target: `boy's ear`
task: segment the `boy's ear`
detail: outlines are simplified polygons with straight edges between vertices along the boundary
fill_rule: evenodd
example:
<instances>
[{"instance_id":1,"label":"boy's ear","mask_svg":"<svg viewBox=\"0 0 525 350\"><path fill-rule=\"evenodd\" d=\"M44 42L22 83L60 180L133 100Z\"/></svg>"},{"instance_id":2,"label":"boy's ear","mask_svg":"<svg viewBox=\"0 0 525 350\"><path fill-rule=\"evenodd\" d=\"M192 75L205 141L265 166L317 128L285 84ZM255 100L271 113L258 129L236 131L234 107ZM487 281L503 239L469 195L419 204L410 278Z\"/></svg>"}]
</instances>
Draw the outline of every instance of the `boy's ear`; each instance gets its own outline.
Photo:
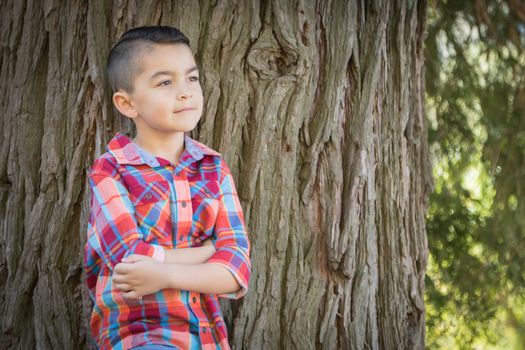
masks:
<instances>
[{"instance_id":1,"label":"boy's ear","mask_svg":"<svg viewBox=\"0 0 525 350\"><path fill-rule=\"evenodd\" d=\"M122 114L132 119L136 118L138 114L138 113L133 106L131 102L130 96L126 93L125 92L117 91L118 92L114 92L112 99L115 106L119 111Z\"/></svg>"}]
</instances>

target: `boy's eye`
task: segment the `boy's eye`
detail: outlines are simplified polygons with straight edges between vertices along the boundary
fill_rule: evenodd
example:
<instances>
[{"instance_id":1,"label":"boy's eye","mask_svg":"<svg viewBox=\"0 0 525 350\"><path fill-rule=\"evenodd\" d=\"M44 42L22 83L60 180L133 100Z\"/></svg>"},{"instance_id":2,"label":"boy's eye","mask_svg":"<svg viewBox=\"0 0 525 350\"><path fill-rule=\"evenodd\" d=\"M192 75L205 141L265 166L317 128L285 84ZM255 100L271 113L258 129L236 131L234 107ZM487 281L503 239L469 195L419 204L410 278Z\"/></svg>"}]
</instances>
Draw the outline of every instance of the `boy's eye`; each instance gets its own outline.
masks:
<instances>
[{"instance_id":1,"label":"boy's eye","mask_svg":"<svg viewBox=\"0 0 525 350\"><path fill-rule=\"evenodd\" d=\"M167 81L163 81L158 85L161 86L166 86L169 85L164 83L171 83L171 80L165 80ZM195 82L199 81L199 77L197 76L193 76L189 78L191 79L195 79L193 80L191 80Z\"/></svg>"}]
</instances>

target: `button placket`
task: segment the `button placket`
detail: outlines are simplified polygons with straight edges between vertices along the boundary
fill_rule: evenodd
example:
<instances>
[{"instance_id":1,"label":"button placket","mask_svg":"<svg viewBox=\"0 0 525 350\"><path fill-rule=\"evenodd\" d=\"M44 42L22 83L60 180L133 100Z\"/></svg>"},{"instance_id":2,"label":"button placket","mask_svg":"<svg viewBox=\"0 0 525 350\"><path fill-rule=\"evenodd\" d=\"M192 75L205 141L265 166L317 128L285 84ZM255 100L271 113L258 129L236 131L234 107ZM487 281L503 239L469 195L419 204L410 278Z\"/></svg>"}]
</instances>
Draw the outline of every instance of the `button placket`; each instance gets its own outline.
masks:
<instances>
[{"instance_id":1,"label":"button placket","mask_svg":"<svg viewBox=\"0 0 525 350\"><path fill-rule=\"evenodd\" d=\"M192 210L191 205L187 205L191 200L191 196L190 187L188 182L184 171L173 171L173 176L176 193L177 217L177 230L179 241L183 241L190 235L192 220Z\"/></svg>"},{"instance_id":2,"label":"button placket","mask_svg":"<svg viewBox=\"0 0 525 350\"><path fill-rule=\"evenodd\" d=\"M190 307L192 311L195 315L200 321L206 320L208 319L206 315L202 309L201 302L201 294L196 292L191 292L190 290Z\"/></svg>"}]
</instances>

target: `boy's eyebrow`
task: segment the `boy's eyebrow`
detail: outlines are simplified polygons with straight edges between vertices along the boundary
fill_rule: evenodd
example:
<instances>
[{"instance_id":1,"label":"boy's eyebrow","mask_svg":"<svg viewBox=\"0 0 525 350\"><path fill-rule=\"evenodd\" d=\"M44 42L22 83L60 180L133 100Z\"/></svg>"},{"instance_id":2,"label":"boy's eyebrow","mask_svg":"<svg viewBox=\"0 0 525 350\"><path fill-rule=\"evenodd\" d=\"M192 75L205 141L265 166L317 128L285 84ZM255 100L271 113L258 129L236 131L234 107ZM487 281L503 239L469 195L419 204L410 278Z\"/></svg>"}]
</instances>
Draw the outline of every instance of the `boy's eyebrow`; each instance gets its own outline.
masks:
<instances>
[{"instance_id":1,"label":"boy's eyebrow","mask_svg":"<svg viewBox=\"0 0 525 350\"><path fill-rule=\"evenodd\" d=\"M175 72L171 71L166 71L160 71L156 72L150 77L150 81L157 77L157 76L164 75L174 75ZM198 69L198 67L196 66L194 66L186 70L186 74L188 74Z\"/></svg>"}]
</instances>

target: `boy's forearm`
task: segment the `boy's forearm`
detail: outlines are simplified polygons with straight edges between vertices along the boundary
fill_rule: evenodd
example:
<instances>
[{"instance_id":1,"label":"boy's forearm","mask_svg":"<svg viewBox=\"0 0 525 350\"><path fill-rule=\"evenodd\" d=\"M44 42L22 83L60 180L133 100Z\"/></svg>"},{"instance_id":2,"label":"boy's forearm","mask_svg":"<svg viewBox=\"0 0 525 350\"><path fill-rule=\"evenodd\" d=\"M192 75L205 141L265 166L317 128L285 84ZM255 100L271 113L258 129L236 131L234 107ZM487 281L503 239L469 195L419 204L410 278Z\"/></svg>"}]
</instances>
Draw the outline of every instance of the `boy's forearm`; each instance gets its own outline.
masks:
<instances>
[{"instance_id":1,"label":"boy's forearm","mask_svg":"<svg viewBox=\"0 0 525 350\"><path fill-rule=\"evenodd\" d=\"M174 249L170 249L164 248L165 252L165 258L164 263L175 264L199 264L204 263L212 256L216 249L212 246L200 246L202 247L178 248Z\"/></svg>"},{"instance_id":2,"label":"boy's forearm","mask_svg":"<svg viewBox=\"0 0 525 350\"><path fill-rule=\"evenodd\" d=\"M188 265L190 264L165 264L166 278L169 288L184 290L208 294L220 294L234 292L241 288L234 276L226 267L213 263L207 263Z\"/></svg>"}]
</instances>

